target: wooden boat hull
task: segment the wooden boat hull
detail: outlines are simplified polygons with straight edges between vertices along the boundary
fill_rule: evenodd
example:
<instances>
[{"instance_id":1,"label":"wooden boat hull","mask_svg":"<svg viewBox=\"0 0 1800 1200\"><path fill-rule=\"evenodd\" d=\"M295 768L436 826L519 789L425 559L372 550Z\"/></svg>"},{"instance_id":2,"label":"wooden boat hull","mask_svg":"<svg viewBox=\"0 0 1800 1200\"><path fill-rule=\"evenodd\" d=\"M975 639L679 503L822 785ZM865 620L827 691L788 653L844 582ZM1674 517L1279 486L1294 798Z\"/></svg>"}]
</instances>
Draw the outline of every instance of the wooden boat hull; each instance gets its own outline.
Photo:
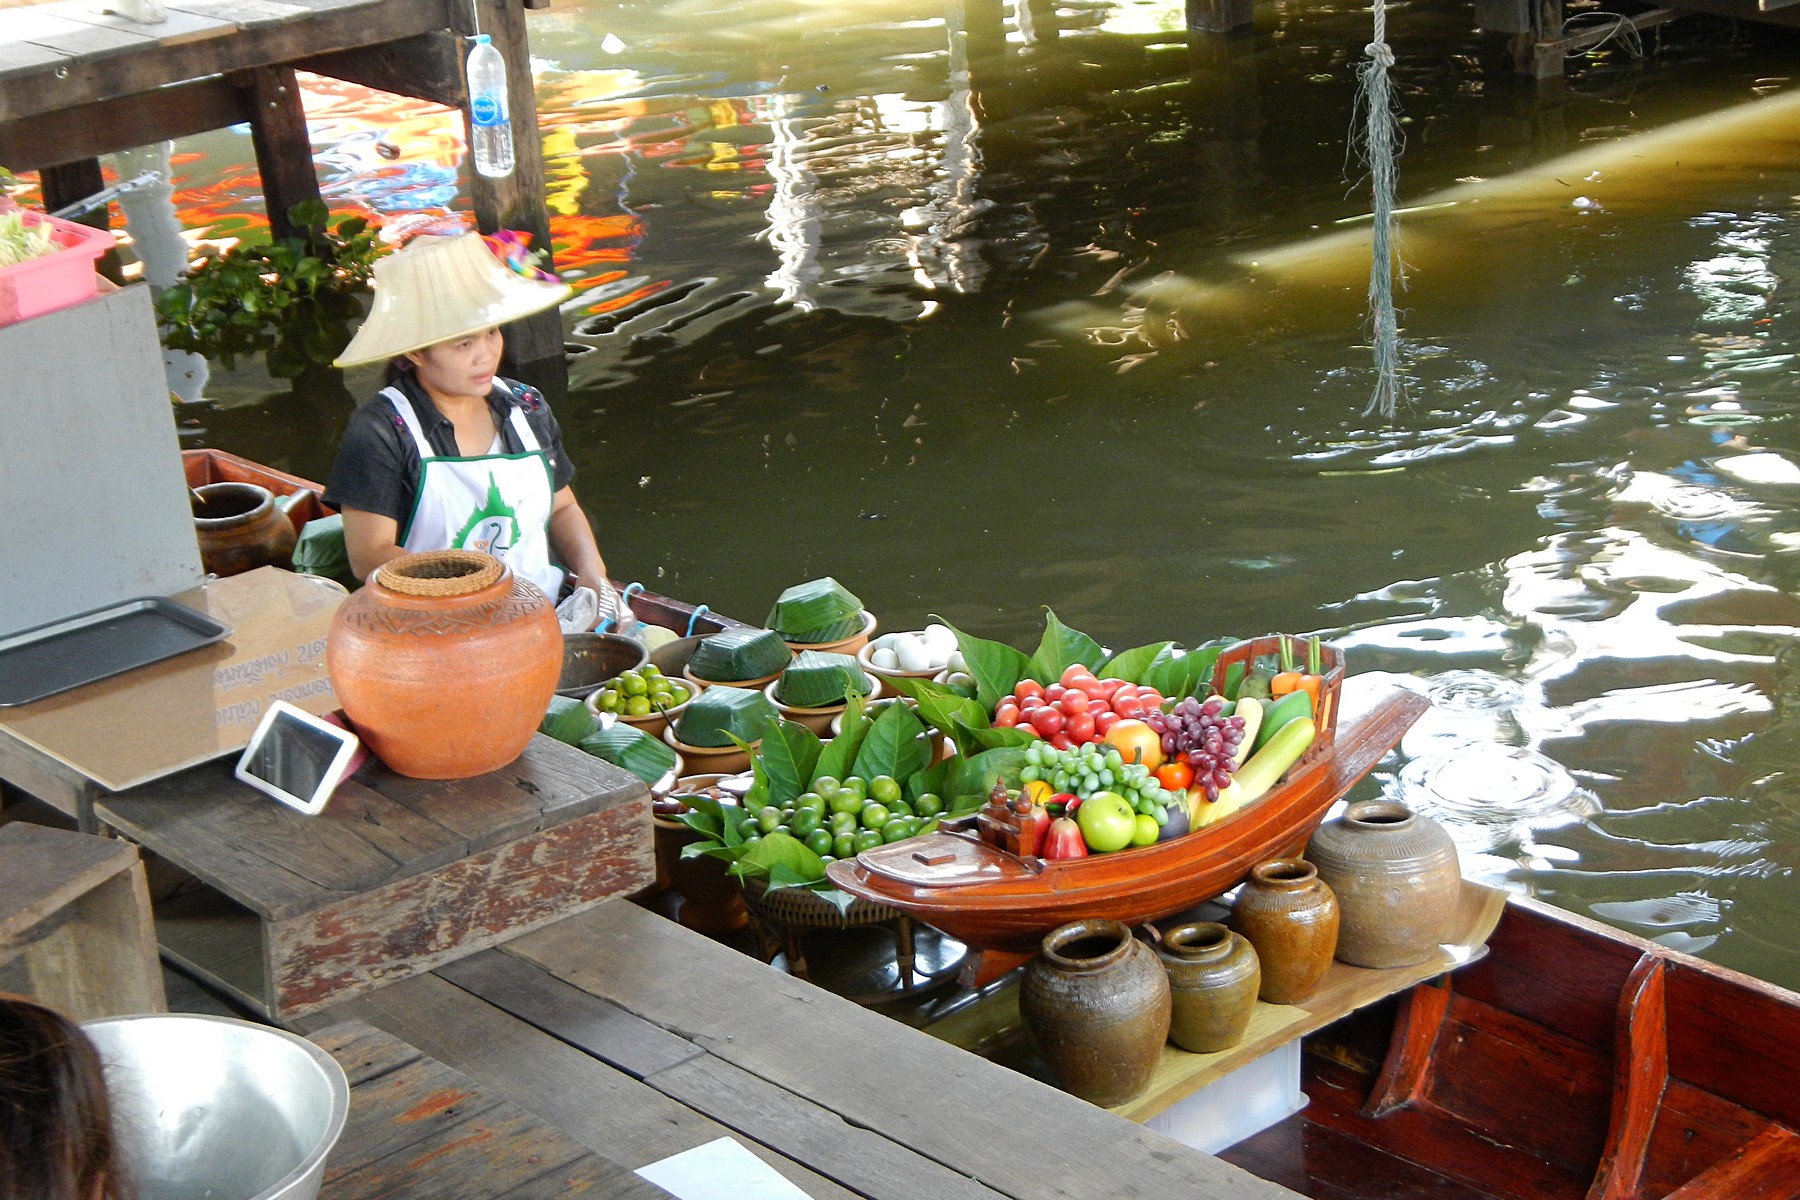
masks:
<instances>
[{"instance_id":1,"label":"wooden boat hull","mask_svg":"<svg viewBox=\"0 0 1800 1200\"><path fill-rule=\"evenodd\" d=\"M1330 806L1376 765L1429 705L1423 696L1395 689L1346 730L1341 725L1331 752L1316 759L1257 803L1203 831L1152 846L1082 859L1048 863L1014 857L966 832L940 833L873 850L827 867L830 881L852 895L897 908L976 949L1019 955L1034 953L1046 932L1077 918L1107 917L1133 924L1171 915L1225 892L1245 877L1254 864L1299 851Z\"/></svg>"}]
</instances>

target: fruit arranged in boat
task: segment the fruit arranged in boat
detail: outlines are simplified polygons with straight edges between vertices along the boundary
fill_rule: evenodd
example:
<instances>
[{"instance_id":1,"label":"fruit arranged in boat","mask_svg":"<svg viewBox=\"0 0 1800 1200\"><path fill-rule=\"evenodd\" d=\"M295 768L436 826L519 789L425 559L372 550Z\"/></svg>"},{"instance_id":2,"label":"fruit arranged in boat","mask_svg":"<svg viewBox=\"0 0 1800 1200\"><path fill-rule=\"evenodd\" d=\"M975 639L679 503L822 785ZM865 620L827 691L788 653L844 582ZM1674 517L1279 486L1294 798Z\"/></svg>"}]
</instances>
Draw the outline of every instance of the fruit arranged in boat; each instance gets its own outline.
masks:
<instances>
[{"instance_id":1,"label":"fruit arranged in boat","mask_svg":"<svg viewBox=\"0 0 1800 1200\"><path fill-rule=\"evenodd\" d=\"M685 683L667 678L653 663L626 671L601 685L595 696L594 708L599 712L628 716L645 716L677 707L691 699L691 690Z\"/></svg>"},{"instance_id":2,"label":"fruit arranged in boat","mask_svg":"<svg viewBox=\"0 0 1800 1200\"><path fill-rule=\"evenodd\" d=\"M1162 705L1164 697L1153 687L1143 687L1121 678L1098 679L1082 664L1072 664L1047 686L1028 676L1014 684L1011 692L997 703L992 717L995 727L1027 729L1059 748L1102 740L1120 719L1141 717Z\"/></svg>"},{"instance_id":3,"label":"fruit arranged in boat","mask_svg":"<svg viewBox=\"0 0 1800 1200\"><path fill-rule=\"evenodd\" d=\"M1227 701L1222 696L1211 696L1203 702L1191 696L1180 699L1166 712L1155 712L1146 716L1145 725L1159 737L1161 750L1169 759L1180 758L1193 773L1190 787L1200 788L1209 802L1218 800L1220 791L1228 785L1237 763L1237 752L1244 737L1245 723L1242 718L1226 712Z\"/></svg>"}]
</instances>

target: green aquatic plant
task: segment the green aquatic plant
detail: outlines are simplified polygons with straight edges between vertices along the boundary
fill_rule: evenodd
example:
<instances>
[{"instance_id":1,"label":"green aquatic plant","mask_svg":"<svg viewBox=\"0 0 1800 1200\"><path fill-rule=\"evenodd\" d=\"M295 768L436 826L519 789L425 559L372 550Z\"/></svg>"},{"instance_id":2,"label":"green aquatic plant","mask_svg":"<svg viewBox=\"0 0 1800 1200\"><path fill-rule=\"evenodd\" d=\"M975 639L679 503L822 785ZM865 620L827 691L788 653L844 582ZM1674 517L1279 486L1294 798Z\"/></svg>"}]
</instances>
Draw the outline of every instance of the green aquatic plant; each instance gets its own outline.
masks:
<instances>
[{"instance_id":1,"label":"green aquatic plant","mask_svg":"<svg viewBox=\"0 0 1800 1200\"><path fill-rule=\"evenodd\" d=\"M332 224L324 203L310 199L288 210L294 235L257 241L246 240L191 267L184 281L160 292L155 305L165 347L198 353L231 369L239 356L262 353L271 376L296 378L311 366L330 363L346 346L363 311L360 297L368 292L379 245L373 229L362 217L345 217Z\"/></svg>"}]
</instances>

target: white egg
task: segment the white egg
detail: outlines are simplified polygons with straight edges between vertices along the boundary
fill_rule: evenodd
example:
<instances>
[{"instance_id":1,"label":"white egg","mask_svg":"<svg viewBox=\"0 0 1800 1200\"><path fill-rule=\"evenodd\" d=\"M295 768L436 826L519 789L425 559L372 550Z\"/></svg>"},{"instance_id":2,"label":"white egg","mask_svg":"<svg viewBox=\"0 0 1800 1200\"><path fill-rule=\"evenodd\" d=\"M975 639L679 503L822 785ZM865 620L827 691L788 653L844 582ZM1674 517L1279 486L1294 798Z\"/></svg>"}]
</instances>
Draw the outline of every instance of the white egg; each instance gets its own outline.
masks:
<instances>
[{"instance_id":1,"label":"white egg","mask_svg":"<svg viewBox=\"0 0 1800 1200\"><path fill-rule=\"evenodd\" d=\"M894 650L884 645L873 650L870 655L870 661L873 666L888 670L899 669L898 657Z\"/></svg>"},{"instance_id":2,"label":"white egg","mask_svg":"<svg viewBox=\"0 0 1800 1200\"><path fill-rule=\"evenodd\" d=\"M956 646L956 636L950 628L940 623L933 623L924 628L923 635L925 640L935 646L940 645L951 647Z\"/></svg>"},{"instance_id":3,"label":"white egg","mask_svg":"<svg viewBox=\"0 0 1800 1200\"><path fill-rule=\"evenodd\" d=\"M965 673L952 671L947 677L946 683L952 686L964 687L973 686L975 682L971 676Z\"/></svg>"},{"instance_id":4,"label":"white egg","mask_svg":"<svg viewBox=\"0 0 1800 1200\"><path fill-rule=\"evenodd\" d=\"M909 671L920 671L928 669L932 663L932 657L922 640L909 634L900 636L895 643L895 652L901 669Z\"/></svg>"},{"instance_id":5,"label":"white egg","mask_svg":"<svg viewBox=\"0 0 1800 1200\"><path fill-rule=\"evenodd\" d=\"M948 654L945 664L949 669L959 672L966 672L967 664L960 650L953 650Z\"/></svg>"}]
</instances>

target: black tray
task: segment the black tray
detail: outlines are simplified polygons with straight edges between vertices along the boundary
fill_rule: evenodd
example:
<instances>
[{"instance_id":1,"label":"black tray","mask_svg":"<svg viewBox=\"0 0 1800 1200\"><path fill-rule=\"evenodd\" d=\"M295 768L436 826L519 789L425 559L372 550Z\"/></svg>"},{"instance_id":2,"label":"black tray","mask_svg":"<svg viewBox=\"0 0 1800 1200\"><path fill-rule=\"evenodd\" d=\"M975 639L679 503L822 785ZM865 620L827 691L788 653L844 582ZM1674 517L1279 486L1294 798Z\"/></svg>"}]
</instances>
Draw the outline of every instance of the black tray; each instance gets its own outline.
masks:
<instances>
[{"instance_id":1,"label":"black tray","mask_svg":"<svg viewBox=\"0 0 1800 1200\"><path fill-rule=\"evenodd\" d=\"M26 704L218 641L231 633L230 628L202 613L160 596L129 600L0 638L0 708Z\"/></svg>"}]
</instances>

